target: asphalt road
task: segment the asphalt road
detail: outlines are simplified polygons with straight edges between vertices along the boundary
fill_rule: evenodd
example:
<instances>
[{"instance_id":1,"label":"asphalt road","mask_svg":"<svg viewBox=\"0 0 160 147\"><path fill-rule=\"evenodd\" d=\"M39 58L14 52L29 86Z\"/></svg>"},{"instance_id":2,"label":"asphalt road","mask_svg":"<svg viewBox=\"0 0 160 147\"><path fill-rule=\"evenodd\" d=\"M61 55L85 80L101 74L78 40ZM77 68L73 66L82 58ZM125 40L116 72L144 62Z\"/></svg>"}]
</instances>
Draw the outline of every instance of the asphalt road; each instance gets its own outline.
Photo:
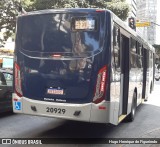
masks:
<instances>
[{"instance_id":1,"label":"asphalt road","mask_svg":"<svg viewBox=\"0 0 160 147\"><path fill-rule=\"evenodd\" d=\"M160 138L160 101L160 81L156 81L154 90L150 96L149 100L143 104L138 107L135 120L131 123L122 122L117 126L109 125L95 124L80 122L66 121L58 119L53 118L41 117L25 115L9 113L5 113L1 114L0 119L0 138L35 138L39 137L46 138L138 138L149 137L153 138L158 137Z\"/></svg>"}]
</instances>

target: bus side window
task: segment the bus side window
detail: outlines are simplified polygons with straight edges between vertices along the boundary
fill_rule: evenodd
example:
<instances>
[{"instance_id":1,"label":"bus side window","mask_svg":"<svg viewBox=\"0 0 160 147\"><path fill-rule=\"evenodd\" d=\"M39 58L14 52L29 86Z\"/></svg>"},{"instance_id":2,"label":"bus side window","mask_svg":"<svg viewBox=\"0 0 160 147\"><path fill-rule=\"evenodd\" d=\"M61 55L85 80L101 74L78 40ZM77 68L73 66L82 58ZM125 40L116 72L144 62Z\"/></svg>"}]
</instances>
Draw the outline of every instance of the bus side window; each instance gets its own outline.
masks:
<instances>
[{"instance_id":1,"label":"bus side window","mask_svg":"<svg viewBox=\"0 0 160 147\"><path fill-rule=\"evenodd\" d=\"M137 60L136 62L137 58L136 53L137 55L136 46L136 39L135 41L132 37L131 39L131 45L130 43L131 52L131 59L130 60L131 68L137 68Z\"/></svg>"},{"instance_id":2,"label":"bus side window","mask_svg":"<svg viewBox=\"0 0 160 147\"><path fill-rule=\"evenodd\" d=\"M149 67L152 68L153 66L153 55L151 51L149 53Z\"/></svg>"},{"instance_id":3,"label":"bus side window","mask_svg":"<svg viewBox=\"0 0 160 147\"><path fill-rule=\"evenodd\" d=\"M137 43L137 54L141 56L143 55L142 48L142 44L138 42Z\"/></svg>"},{"instance_id":4,"label":"bus side window","mask_svg":"<svg viewBox=\"0 0 160 147\"><path fill-rule=\"evenodd\" d=\"M137 66L138 68L142 68L142 59L143 61L142 56L142 46L138 41L137 43L137 55L138 53L137 58Z\"/></svg>"},{"instance_id":5,"label":"bus side window","mask_svg":"<svg viewBox=\"0 0 160 147\"><path fill-rule=\"evenodd\" d=\"M131 53L132 51L135 55L137 53L136 46L136 39L135 41L132 37L131 40Z\"/></svg>"},{"instance_id":6,"label":"bus side window","mask_svg":"<svg viewBox=\"0 0 160 147\"><path fill-rule=\"evenodd\" d=\"M114 28L113 33L114 31L113 36L113 41L114 55L114 64L116 69L120 69L120 29L116 26L114 26Z\"/></svg>"}]
</instances>

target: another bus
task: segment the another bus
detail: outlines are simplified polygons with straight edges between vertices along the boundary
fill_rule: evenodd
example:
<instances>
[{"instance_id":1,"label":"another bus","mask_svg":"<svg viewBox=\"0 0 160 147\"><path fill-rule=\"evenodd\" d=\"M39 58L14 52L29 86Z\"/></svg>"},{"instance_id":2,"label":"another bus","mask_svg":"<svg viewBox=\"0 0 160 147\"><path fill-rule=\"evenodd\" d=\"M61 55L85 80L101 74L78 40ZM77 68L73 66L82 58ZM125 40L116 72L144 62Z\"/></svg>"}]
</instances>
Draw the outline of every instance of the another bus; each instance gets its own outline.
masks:
<instances>
[{"instance_id":1,"label":"another bus","mask_svg":"<svg viewBox=\"0 0 160 147\"><path fill-rule=\"evenodd\" d=\"M110 123L116 125L126 118L129 122L133 120L135 116L136 107L148 98L150 92L152 91L154 82L153 77L154 48L141 38L121 20L109 10L89 9L51 9L32 12L26 14L18 17L17 22L17 27L15 48L14 69L14 88L13 99L13 111L16 113L51 117L72 120L99 123Z\"/></svg>"}]
</instances>

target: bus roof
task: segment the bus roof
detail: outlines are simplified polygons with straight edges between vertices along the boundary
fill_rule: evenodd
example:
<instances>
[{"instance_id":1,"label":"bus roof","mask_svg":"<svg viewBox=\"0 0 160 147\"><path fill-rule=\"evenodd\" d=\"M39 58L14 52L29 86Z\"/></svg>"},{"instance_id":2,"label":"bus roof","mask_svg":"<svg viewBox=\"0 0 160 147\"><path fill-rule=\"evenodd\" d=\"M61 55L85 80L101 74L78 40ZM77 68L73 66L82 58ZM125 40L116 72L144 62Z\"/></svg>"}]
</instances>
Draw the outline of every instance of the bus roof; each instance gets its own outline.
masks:
<instances>
[{"instance_id":1,"label":"bus roof","mask_svg":"<svg viewBox=\"0 0 160 147\"><path fill-rule=\"evenodd\" d=\"M90 8L61 8L59 9L48 9L35 11L27 12L24 14L17 16L19 17L31 15L45 14L56 13L70 12L71 13L79 12L82 13L80 12L84 13L88 13L99 12L106 11L110 12L110 10L104 9Z\"/></svg>"}]
</instances>

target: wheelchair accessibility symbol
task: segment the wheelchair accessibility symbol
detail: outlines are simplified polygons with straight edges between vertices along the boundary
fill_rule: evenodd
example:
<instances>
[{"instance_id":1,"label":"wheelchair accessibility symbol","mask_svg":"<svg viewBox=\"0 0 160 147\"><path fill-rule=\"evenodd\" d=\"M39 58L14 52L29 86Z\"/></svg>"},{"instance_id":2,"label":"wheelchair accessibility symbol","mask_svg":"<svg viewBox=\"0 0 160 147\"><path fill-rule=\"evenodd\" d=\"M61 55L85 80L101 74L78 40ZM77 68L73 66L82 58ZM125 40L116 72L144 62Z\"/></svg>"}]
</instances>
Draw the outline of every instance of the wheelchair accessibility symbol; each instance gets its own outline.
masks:
<instances>
[{"instance_id":1,"label":"wheelchair accessibility symbol","mask_svg":"<svg viewBox=\"0 0 160 147\"><path fill-rule=\"evenodd\" d=\"M15 110L21 110L21 104L23 103L19 102L16 101L14 107L15 105Z\"/></svg>"}]
</instances>

